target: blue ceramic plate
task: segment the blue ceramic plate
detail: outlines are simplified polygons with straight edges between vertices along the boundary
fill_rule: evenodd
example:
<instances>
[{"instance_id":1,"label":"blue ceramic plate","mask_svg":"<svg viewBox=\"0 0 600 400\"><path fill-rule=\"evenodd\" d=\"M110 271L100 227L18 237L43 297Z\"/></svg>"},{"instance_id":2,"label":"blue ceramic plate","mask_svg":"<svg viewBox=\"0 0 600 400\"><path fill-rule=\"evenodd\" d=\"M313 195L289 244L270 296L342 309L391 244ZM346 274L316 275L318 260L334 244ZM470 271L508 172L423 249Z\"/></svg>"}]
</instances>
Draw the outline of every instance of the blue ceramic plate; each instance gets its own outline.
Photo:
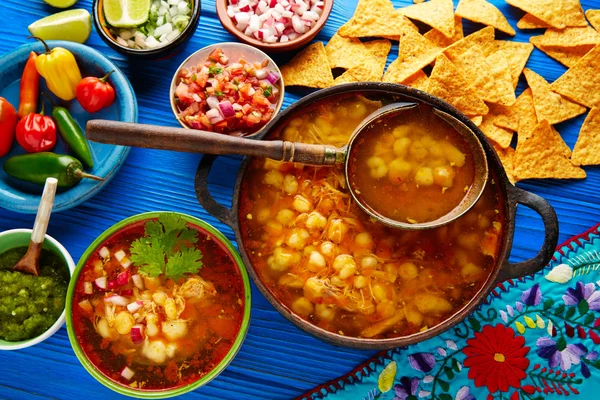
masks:
<instances>
[{"instance_id":1,"label":"blue ceramic plate","mask_svg":"<svg viewBox=\"0 0 600 400\"><path fill-rule=\"evenodd\" d=\"M97 51L87 46L75 43L62 41L48 41L50 48L61 46L72 52L75 56L83 76L103 76L111 70L115 71L108 80L116 90L116 100L111 106L93 114L86 112L75 98L72 102L60 101L60 105L67 107L83 129L89 119L109 119L127 122L137 122L137 102L133 89L125 75L109 60ZM55 197L54 211L62 211L78 205L95 195L117 172L130 152L128 147L101 144L90 142L94 160L94 168L85 172L105 178L103 182L85 179L72 188L60 190ZM19 89L22 72L31 51L41 54L45 51L42 43L32 43L21 46L0 58L0 96L5 98L17 109L19 102ZM23 213L36 213L43 188L18 181L10 177L0 168L0 207ZM10 153L0 159L0 167L9 156L25 153L15 140ZM70 154L62 139L58 133L58 142L53 151L59 153ZM50 94L45 84L45 80L41 78L40 90ZM49 104L46 100L46 115L50 114Z\"/></svg>"}]
</instances>

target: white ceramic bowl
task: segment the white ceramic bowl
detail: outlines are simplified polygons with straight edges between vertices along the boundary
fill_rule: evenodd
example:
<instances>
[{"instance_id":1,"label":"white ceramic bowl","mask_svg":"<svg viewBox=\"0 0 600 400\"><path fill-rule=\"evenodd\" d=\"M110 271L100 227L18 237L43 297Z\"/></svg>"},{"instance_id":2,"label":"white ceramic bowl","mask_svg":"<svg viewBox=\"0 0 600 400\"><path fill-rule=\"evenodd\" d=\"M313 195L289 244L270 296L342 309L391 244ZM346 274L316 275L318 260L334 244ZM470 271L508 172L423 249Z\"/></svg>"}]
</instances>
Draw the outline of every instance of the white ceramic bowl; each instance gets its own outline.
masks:
<instances>
[{"instance_id":1,"label":"white ceramic bowl","mask_svg":"<svg viewBox=\"0 0 600 400\"><path fill-rule=\"evenodd\" d=\"M64 309L60 316L50 328L42 334L36 337L27 340L15 342L11 342L0 339L0 350L16 350L32 346L42 342L51 336L62 327L65 322L65 312ZM9 231L0 232L0 255L6 251L16 247L29 246L32 229L14 229ZM65 248L57 240L46 234L43 247L61 256L67 265L71 277L75 268L75 264L71 256Z\"/></svg>"}]
</instances>

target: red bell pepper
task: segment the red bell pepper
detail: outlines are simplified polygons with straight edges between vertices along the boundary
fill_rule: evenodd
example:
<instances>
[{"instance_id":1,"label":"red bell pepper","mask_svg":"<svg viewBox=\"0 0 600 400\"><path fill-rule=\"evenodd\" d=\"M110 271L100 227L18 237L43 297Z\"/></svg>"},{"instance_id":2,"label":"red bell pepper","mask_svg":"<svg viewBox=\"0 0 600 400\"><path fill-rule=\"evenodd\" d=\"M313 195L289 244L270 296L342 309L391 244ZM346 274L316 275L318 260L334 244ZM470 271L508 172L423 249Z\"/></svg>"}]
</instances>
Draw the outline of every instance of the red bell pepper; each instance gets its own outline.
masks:
<instances>
[{"instance_id":1,"label":"red bell pepper","mask_svg":"<svg viewBox=\"0 0 600 400\"><path fill-rule=\"evenodd\" d=\"M96 112L113 104L115 97L115 92L113 87L107 81L108 77L115 71L108 72L108 74L101 78L93 77L87 77L81 80L77 86L76 94L78 100L84 109L89 112L92 113Z\"/></svg>"},{"instance_id":2,"label":"red bell pepper","mask_svg":"<svg viewBox=\"0 0 600 400\"><path fill-rule=\"evenodd\" d=\"M4 98L0 97L0 157L5 155L11 150L15 135L15 129L17 122L17 116L15 108Z\"/></svg>"},{"instance_id":3,"label":"red bell pepper","mask_svg":"<svg viewBox=\"0 0 600 400\"><path fill-rule=\"evenodd\" d=\"M23 118L28 115L35 112L37 110L39 94L40 75L37 70L35 65L37 57L36 53L32 51L26 64L23 72L20 84L20 100L18 112L18 117Z\"/></svg>"},{"instance_id":4,"label":"red bell pepper","mask_svg":"<svg viewBox=\"0 0 600 400\"><path fill-rule=\"evenodd\" d=\"M44 116L44 106L42 103L42 110L39 114L32 113L21 119L17 125L16 132L16 137L18 142L27 152L32 153L43 152L51 150L56 143L56 125L50 116Z\"/></svg>"}]
</instances>

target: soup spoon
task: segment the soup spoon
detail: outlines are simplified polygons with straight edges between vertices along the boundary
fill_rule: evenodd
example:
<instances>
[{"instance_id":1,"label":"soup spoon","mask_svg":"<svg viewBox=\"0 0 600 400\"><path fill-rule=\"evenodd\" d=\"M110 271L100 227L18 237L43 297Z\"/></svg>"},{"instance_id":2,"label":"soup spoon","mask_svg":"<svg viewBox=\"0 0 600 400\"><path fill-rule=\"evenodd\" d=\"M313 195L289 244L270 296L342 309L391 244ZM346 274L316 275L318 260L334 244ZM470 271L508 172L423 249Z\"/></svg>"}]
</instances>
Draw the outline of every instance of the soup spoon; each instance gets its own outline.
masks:
<instances>
[{"instance_id":1,"label":"soup spoon","mask_svg":"<svg viewBox=\"0 0 600 400\"><path fill-rule=\"evenodd\" d=\"M49 177L46 181L34 224L28 249L26 253L11 270L33 275L38 276L40 271L39 260L53 205L58 182L56 178Z\"/></svg>"},{"instance_id":2,"label":"soup spoon","mask_svg":"<svg viewBox=\"0 0 600 400\"><path fill-rule=\"evenodd\" d=\"M459 218L476 203L484 189L488 176L488 167L484 148L474 132L456 118L440 110L433 108L434 115L440 118L457 131L467 144L473 157L474 167L473 182L467 190L461 202L451 211L439 218L432 221L414 223L401 221L385 216L378 212L361 197L352 181L350 172L356 157L348 157L354 145L358 146L360 138L369 133L367 128L388 118L399 115L418 106L417 102L397 102L382 107L366 117L353 132L347 145L339 148L329 145L319 145L277 140L263 141L205 131L128 123L105 120L90 120L87 124L87 136L89 140L101 143L187 152L210 154L232 154L273 159L282 161L313 165L325 165L344 164L347 185L353 198L362 209L375 219L391 227L412 230L418 230L439 227Z\"/></svg>"}]
</instances>

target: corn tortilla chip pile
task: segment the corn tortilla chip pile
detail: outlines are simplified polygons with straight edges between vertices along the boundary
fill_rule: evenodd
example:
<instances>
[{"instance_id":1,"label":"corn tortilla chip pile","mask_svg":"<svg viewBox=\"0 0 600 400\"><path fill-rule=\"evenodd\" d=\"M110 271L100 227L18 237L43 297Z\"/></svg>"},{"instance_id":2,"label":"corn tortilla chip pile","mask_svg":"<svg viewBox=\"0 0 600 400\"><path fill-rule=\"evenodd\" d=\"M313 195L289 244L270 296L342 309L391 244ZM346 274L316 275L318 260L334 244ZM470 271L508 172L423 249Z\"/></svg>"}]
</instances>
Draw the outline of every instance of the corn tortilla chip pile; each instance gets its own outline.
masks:
<instances>
[{"instance_id":1,"label":"corn tortilla chip pile","mask_svg":"<svg viewBox=\"0 0 600 400\"><path fill-rule=\"evenodd\" d=\"M293 58L282 70L284 83L288 86L296 85L319 88L350 82L382 81L402 84L427 92L444 100L468 116L492 143L512 182L535 178L585 178L585 172L578 166L600 164L600 32L600 10L583 10L579 0L506 0L506 7L515 7L526 12L516 25L519 29L544 30L530 37L529 43L504 39L515 34L514 29L500 10L488 0L459 0L455 10L453 0L415 0L413 5L397 8L389 0L359 0L354 14L325 45L320 42L314 43ZM549 82L526 65L535 47L568 68L565 73L553 82ZM555 126L585 113L591 107L573 152L564 141ZM471 21L484 26L465 37L462 20ZM389 66L385 68L391 48L391 40L398 41L398 52L393 52ZM527 86L518 97L515 92L522 75Z\"/></svg>"}]
</instances>

